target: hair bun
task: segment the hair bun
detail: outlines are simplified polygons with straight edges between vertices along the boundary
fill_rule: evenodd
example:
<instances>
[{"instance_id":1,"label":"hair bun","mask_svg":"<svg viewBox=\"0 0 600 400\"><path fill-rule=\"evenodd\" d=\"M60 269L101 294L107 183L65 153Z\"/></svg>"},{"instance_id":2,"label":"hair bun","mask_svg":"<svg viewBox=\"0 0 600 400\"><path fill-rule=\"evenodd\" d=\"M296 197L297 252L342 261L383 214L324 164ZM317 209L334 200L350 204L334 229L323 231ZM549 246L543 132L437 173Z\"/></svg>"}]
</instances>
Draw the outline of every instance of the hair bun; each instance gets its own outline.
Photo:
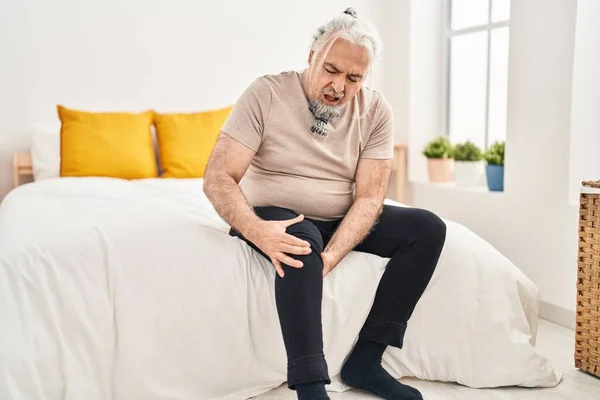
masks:
<instances>
[{"instance_id":1,"label":"hair bun","mask_svg":"<svg viewBox=\"0 0 600 400\"><path fill-rule=\"evenodd\" d=\"M345 14L349 15L354 18L358 18L356 10L354 8L350 7L344 11L344 15Z\"/></svg>"}]
</instances>

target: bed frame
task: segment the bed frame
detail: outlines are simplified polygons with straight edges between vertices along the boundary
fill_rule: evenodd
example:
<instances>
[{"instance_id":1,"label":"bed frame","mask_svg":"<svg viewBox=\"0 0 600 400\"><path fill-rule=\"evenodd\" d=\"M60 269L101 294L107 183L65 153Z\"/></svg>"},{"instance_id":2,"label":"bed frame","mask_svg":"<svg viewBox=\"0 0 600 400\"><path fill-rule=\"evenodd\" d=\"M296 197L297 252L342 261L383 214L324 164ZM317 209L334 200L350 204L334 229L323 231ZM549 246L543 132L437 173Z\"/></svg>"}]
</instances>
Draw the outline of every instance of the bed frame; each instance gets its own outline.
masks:
<instances>
[{"instance_id":1,"label":"bed frame","mask_svg":"<svg viewBox=\"0 0 600 400\"><path fill-rule=\"evenodd\" d=\"M399 202L404 202L405 193L407 145L405 144L396 144L394 147L394 156L395 186L395 200ZM33 173L30 152L19 152L13 154L13 188L15 188L23 183L22 181L29 181L33 180Z\"/></svg>"},{"instance_id":2,"label":"bed frame","mask_svg":"<svg viewBox=\"0 0 600 400\"><path fill-rule=\"evenodd\" d=\"M22 180L26 180L29 181L33 180L33 173L32 166L31 157L29 152L19 152L13 154L13 189L22 184Z\"/></svg>"},{"instance_id":3,"label":"bed frame","mask_svg":"<svg viewBox=\"0 0 600 400\"><path fill-rule=\"evenodd\" d=\"M398 202L403 203L406 201L405 196L405 191L407 176L406 177L407 167L407 156L408 146L405 144L396 144L394 147L394 160L395 182L395 200Z\"/></svg>"}]
</instances>

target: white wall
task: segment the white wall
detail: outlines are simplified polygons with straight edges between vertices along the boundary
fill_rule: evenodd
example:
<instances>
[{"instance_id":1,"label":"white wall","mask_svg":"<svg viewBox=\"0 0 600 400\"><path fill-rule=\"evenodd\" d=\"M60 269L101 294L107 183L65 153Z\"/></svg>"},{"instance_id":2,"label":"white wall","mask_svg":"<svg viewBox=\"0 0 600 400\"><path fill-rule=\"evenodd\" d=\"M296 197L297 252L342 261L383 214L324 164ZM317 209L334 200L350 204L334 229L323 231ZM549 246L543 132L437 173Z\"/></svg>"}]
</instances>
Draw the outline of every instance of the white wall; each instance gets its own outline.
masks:
<instances>
[{"instance_id":1,"label":"white wall","mask_svg":"<svg viewBox=\"0 0 600 400\"><path fill-rule=\"evenodd\" d=\"M572 311L576 306L577 207L568 201L569 183L569 152L571 121L571 92L576 14L576 2L560 0L512 1L508 97L508 129L506 149L505 193L498 193L442 188L427 184L413 184L413 205L432 209L444 216L464 224L488 240L519 267L536 283L541 292L542 301Z\"/></svg>"},{"instance_id":2,"label":"white wall","mask_svg":"<svg viewBox=\"0 0 600 400\"><path fill-rule=\"evenodd\" d=\"M411 181L423 181L427 178L426 162L421 153L422 149L429 140L443 134L443 114L442 101L443 95L442 66L444 61L443 32L443 14L440 0L412 0L410 4L410 26L409 69L410 81L409 88L408 135L410 144L409 151L410 168L408 173Z\"/></svg>"},{"instance_id":3,"label":"white wall","mask_svg":"<svg viewBox=\"0 0 600 400\"><path fill-rule=\"evenodd\" d=\"M600 0L578 0L574 68L571 132L570 173L570 188L569 199L572 204L577 204L579 200L579 190L582 180L593 180L600 179L600 24Z\"/></svg>"},{"instance_id":4,"label":"white wall","mask_svg":"<svg viewBox=\"0 0 600 400\"><path fill-rule=\"evenodd\" d=\"M384 25L386 28L384 40L386 40L384 74L386 96L390 103L394 112L396 139L397 143L407 143L409 139L409 87L411 78L409 60L410 44L410 0L388 0L383 2L384 7L383 11L386 18Z\"/></svg>"},{"instance_id":5,"label":"white wall","mask_svg":"<svg viewBox=\"0 0 600 400\"><path fill-rule=\"evenodd\" d=\"M382 1L358 0L352 2L307 0L300 2L269 0L206 1L192 0L105 0L92 2L75 0L2 1L0 7L0 199L11 187L10 155L15 151L26 150L29 143L28 125L35 121L54 121L56 117L56 103L61 103L69 107L91 110L118 110L135 111L151 108L163 111L193 111L231 104L246 86L258 75L305 67L312 35L318 26L350 6L355 7L360 15L385 30ZM374 88L380 88L384 73L379 70Z\"/></svg>"}]
</instances>

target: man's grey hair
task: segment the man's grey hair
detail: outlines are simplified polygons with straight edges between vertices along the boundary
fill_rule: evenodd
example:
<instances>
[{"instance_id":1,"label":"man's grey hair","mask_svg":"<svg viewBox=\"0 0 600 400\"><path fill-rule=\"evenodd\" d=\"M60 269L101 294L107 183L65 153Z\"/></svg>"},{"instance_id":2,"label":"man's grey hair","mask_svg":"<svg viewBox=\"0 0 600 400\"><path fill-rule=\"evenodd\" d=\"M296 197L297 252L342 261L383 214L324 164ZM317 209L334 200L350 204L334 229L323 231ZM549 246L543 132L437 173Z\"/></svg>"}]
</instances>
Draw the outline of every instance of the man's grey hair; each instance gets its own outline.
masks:
<instances>
[{"instance_id":1,"label":"man's grey hair","mask_svg":"<svg viewBox=\"0 0 600 400\"><path fill-rule=\"evenodd\" d=\"M317 31L313 36L313 40L311 48L315 53L319 53L323 47L329 40L335 36L344 39L350 43L363 47L368 50L369 58L371 63L379 56L381 49L381 40L375 29L368 23L358 18L357 12L353 8L349 8L325 24L318 27Z\"/></svg>"}]
</instances>

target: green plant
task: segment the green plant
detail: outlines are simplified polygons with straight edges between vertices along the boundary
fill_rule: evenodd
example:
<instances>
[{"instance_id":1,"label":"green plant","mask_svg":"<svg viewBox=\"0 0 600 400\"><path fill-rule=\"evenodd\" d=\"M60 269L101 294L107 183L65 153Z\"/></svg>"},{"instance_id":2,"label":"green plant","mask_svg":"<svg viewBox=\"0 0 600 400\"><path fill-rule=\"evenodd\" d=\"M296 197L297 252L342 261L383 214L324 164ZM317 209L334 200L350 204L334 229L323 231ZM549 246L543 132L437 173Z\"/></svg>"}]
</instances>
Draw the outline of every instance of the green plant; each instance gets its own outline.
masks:
<instances>
[{"instance_id":1,"label":"green plant","mask_svg":"<svg viewBox=\"0 0 600 400\"><path fill-rule=\"evenodd\" d=\"M453 156L456 161L479 161L483 159L483 157L481 149L471 141L465 141L467 142L456 144L454 147Z\"/></svg>"},{"instance_id":2,"label":"green plant","mask_svg":"<svg viewBox=\"0 0 600 400\"><path fill-rule=\"evenodd\" d=\"M445 158L453 158L453 147L449 139L445 136L441 136L429 142L425 147L423 151L423 155L428 158L436 158L440 159Z\"/></svg>"},{"instance_id":3,"label":"green plant","mask_svg":"<svg viewBox=\"0 0 600 400\"><path fill-rule=\"evenodd\" d=\"M505 147L505 143L502 141L497 141L492 144L484 153L484 158L489 165L504 165Z\"/></svg>"}]
</instances>

